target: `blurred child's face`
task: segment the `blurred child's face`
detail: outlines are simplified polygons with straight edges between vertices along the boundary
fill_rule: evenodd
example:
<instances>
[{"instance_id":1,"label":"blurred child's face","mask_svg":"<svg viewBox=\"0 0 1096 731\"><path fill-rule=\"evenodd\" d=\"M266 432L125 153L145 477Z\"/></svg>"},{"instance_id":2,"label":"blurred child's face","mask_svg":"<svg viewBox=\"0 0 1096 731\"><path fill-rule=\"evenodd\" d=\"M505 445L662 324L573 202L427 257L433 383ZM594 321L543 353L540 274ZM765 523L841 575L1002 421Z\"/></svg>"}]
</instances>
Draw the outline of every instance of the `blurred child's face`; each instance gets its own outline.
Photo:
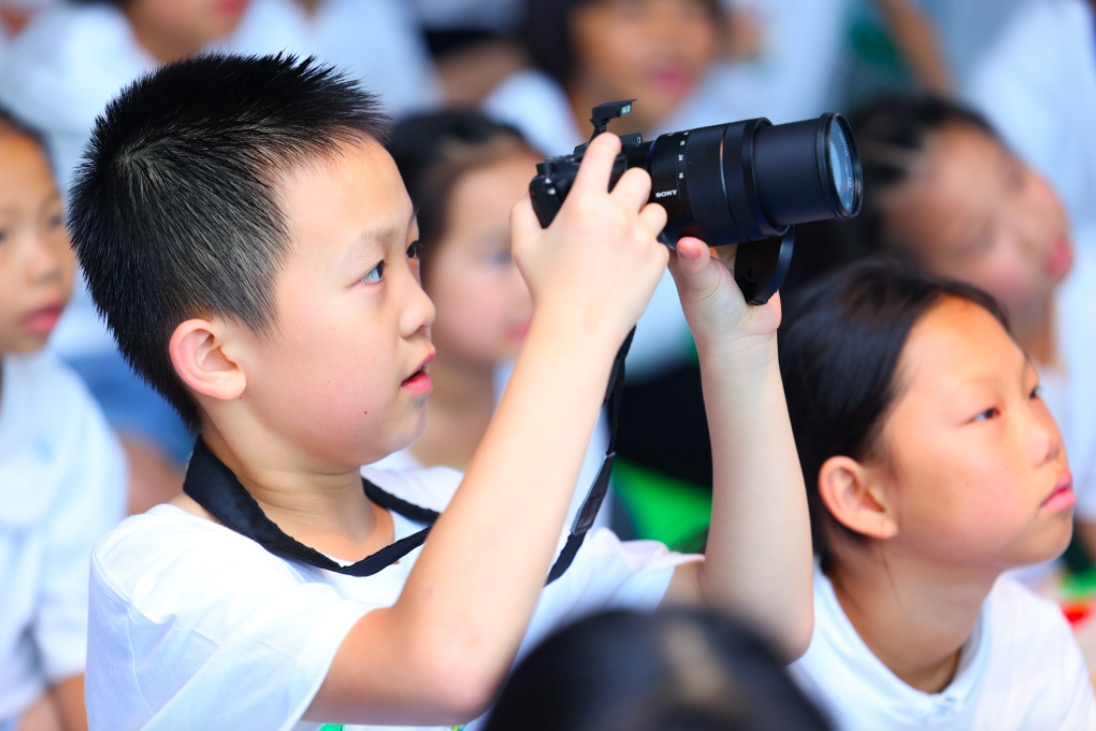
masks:
<instances>
[{"instance_id":1,"label":"blurred child's face","mask_svg":"<svg viewBox=\"0 0 1096 731\"><path fill-rule=\"evenodd\" d=\"M418 261L406 256L418 236L412 206L394 162L385 150L373 141L341 146L341 153L313 160L286 175L280 191L292 241L276 283L277 323L273 335L250 337L244 357L248 380L245 395L266 425L312 463L350 471L409 445L424 426L426 397L432 384L424 369L435 353L429 335L435 309L419 284Z\"/></svg>"},{"instance_id":2,"label":"blurred child's face","mask_svg":"<svg viewBox=\"0 0 1096 731\"><path fill-rule=\"evenodd\" d=\"M24 135L5 130L0 133L0 353L24 353L43 348L71 293L75 269L75 260L64 225L62 202L46 158L38 144Z\"/></svg>"},{"instance_id":3,"label":"blurred child's face","mask_svg":"<svg viewBox=\"0 0 1096 731\"><path fill-rule=\"evenodd\" d=\"M575 52L580 70L574 82L588 91L589 95L608 101L631 98L638 99L634 115L656 122L671 114L689 93L715 57L718 43L718 25L709 4L700 0L596 0L580 6L573 14L571 26Z\"/></svg>"},{"instance_id":4,"label":"blurred child's face","mask_svg":"<svg viewBox=\"0 0 1096 731\"><path fill-rule=\"evenodd\" d=\"M138 39L154 54L172 56L161 61L171 60L179 54L189 54L197 52L207 45L224 38L235 30L251 0L129 0L124 9L132 23Z\"/></svg>"},{"instance_id":5,"label":"blurred child's face","mask_svg":"<svg viewBox=\"0 0 1096 731\"><path fill-rule=\"evenodd\" d=\"M511 257L509 216L512 206L524 194L539 158L529 153L517 152L471 170L460 177L453 187L446 216L446 231L431 251L426 286L438 310L438 316L431 333L441 356L448 362L460 362L476 367L492 366L516 355L527 332L531 315L531 299L526 285Z\"/></svg>"},{"instance_id":6,"label":"blurred child's face","mask_svg":"<svg viewBox=\"0 0 1096 731\"><path fill-rule=\"evenodd\" d=\"M947 297L925 314L913 328L902 354L897 375L898 394L882 430L883 456L877 459L895 505L898 535L893 541L932 564L997 571L1043 561L1061 554L1071 537L1073 496L1067 458L1057 426L1043 401L1036 394L1037 374L1020 349L993 316L975 304Z\"/></svg>"},{"instance_id":7,"label":"blurred child's face","mask_svg":"<svg viewBox=\"0 0 1096 731\"><path fill-rule=\"evenodd\" d=\"M952 124L940 130L928 144L922 168L890 201L889 234L913 246L922 265L932 273L970 282L990 293L1016 318L1043 305L1070 268L1072 261L1066 212L1049 183L1011 154L991 136L971 125Z\"/></svg>"}]
</instances>

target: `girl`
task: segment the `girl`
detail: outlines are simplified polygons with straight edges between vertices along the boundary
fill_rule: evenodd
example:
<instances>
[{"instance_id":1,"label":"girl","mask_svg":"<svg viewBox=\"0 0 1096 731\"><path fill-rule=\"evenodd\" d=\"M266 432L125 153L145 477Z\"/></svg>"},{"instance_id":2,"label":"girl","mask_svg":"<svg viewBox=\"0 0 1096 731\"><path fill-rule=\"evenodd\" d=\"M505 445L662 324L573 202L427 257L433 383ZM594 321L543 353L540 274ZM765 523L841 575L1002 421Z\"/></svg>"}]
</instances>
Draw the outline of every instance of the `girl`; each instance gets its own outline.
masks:
<instances>
[{"instance_id":1,"label":"girl","mask_svg":"<svg viewBox=\"0 0 1096 731\"><path fill-rule=\"evenodd\" d=\"M1077 492L1080 537L1090 550L1096 546L1096 411L1079 406L1096 400L1096 372L1091 368L1093 340L1088 329L1096 312L1096 274L1089 258L1092 247L1073 246L1073 232L1061 199L1047 181L1007 150L981 116L934 96L902 96L879 101L852 118L863 162L865 201L859 220L845 230L857 234L857 247L869 251L884 250L901 254L928 273L969 282L993 296L1007 311L1014 337L1039 371L1043 397L1061 428L1069 450ZM1034 572L1028 578L1037 582L1046 572Z\"/></svg>"},{"instance_id":2,"label":"girl","mask_svg":"<svg viewBox=\"0 0 1096 731\"><path fill-rule=\"evenodd\" d=\"M0 731L86 730L83 689L88 615L88 580L91 550L96 541L122 518L127 479L123 453L94 402L75 374L45 351L45 345L70 295L76 266L64 224L61 199L39 136L22 123L0 110L0 574L4 600L0 615Z\"/></svg>"},{"instance_id":3,"label":"girl","mask_svg":"<svg viewBox=\"0 0 1096 731\"><path fill-rule=\"evenodd\" d=\"M805 288L782 324L780 362L799 456L808 491L815 548L815 631L807 654L792 666L794 677L828 711L839 729L1092 728L1096 721L1096 703L1081 653L1059 608L1001 573L1058 556L1070 541L1074 499L1070 472L1060 432L1039 394L1038 372L1006 328L1004 316L989 296L967 284L925 276L889 262L860 262Z\"/></svg>"},{"instance_id":4,"label":"girl","mask_svg":"<svg viewBox=\"0 0 1096 731\"><path fill-rule=\"evenodd\" d=\"M408 116L395 126L389 146L418 213L422 284L439 312L431 331L437 353L430 370L434 385L424 432L412 446L385 459L381 466L395 468L444 465L463 471L484 434L509 371L527 332L532 306L528 289L510 254L509 210L527 191L539 159L516 130L477 111L454 109ZM603 422L585 459L576 500L581 503L600 466L607 438Z\"/></svg>"}]
</instances>

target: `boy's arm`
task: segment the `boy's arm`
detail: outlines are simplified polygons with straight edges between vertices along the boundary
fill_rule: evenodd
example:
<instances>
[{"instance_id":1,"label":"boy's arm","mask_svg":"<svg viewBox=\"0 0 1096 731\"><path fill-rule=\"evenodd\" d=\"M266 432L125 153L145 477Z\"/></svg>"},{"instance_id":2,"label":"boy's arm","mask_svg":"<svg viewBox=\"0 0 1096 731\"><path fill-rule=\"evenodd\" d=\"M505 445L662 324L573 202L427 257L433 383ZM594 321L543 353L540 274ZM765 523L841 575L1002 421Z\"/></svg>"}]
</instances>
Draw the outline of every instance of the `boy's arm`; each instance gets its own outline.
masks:
<instances>
[{"instance_id":1,"label":"boy's arm","mask_svg":"<svg viewBox=\"0 0 1096 731\"><path fill-rule=\"evenodd\" d=\"M793 439L778 366L776 332L781 315L778 295L763 306L747 305L732 276L734 246L709 248L697 239L682 239L671 267L697 347L713 457L713 505L705 561L677 568L665 601L698 601L743 617L771 636L790 661L805 652L813 626L811 538L805 489Z\"/></svg>"},{"instance_id":2,"label":"boy's arm","mask_svg":"<svg viewBox=\"0 0 1096 731\"><path fill-rule=\"evenodd\" d=\"M569 197L550 228L542 231L526 199L513 212L514 254L533 296L534 315L528 336L497 411L451 503L435 525L395 606L364 614L343 641L328 674L305 716L315 720L439 725L463 722L483 711L513 661L546 578L585 450L595 427L614 354L643 309L663 271L669 254L654 238L666 222L662 207L647 205L650 178L640 170L627 172L609 194L609 173L620 143L613 135L604 135L591 143Z\"/></svg>"}]
</instances>

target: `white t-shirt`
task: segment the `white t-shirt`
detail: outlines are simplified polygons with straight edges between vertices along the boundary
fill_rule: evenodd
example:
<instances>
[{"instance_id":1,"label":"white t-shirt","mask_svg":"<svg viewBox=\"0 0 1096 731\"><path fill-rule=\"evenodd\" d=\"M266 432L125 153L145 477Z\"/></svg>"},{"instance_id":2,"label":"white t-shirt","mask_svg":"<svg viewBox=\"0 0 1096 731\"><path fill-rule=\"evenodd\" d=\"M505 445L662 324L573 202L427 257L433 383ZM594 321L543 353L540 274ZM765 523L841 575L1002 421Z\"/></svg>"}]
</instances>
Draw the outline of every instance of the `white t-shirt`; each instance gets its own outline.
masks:
<instances>
[{"instance_id":1,"label":"white t-shirt","mask_svg":"<svg viewBox=\"0 0 1096 731\"><path fill-rule=\"evenodd\" d=\"M45 352L27 356L7 356L2 359L2 388L0 392L0 682L0 724L19 713L49 685L83 671L87 626L87 591L90 555L95 542L122 519L126 492L126 467L121 449L79 379Z\"/></svg>"},{"instance_id":2,"label":"white t-shirt","mask_svg":"<svg viewBox=\"0 0 1096 731\"><path fill-rule=\"evenodd\" d=\"M277 558L258 544L218 524L164 504L127 520L100 543L93 557L87 680L88 711L92 729L317 729L323 724L298 722L320 686L345 633L369 610L394 604L421 549L371 577L354 578ZM671 553L659 542L621 542L608 530L591 533L567 573L544 590L522 646L522 653L556 627L604 607L654 608L663 596L675 566L699 558ZM415 504L442 510L458 484L460 474L447 468L393 472L366 467L363 471L375 484ZM396 539L412 534L421 526L394 514Z\"/></svg>"},{"instance_id":3,"label":"white t-shirt","mask_svg":"<svg viewBox=\"0 0 1096 731\"><path fill-rule=\"evenodd\" d=\"M1062 194L1074 222L1085 227L1096 224L1096 208L1093 204L1093 193L1096 189L1096 88L1096 16L1088 0L1039 0L1030 2L1013 12L1006 27L973 67L960 92L962 98L982 111L1013 150L1048 177Z\"/></svg>"},{"instance_id":4,"label":"white t-shirt","mask_svg":"<svg viewBox=\"0 0 1096 731\"><path fill-rule=\"evenodd\" d=\"M986 600L979 619L963 651L955 678L943 692L932 694L916 690L895 676L869 649L846 616L835 595L831 582L816 565L814 586L815 630L807 653L790 668L793 677L833 721L836 731L958 730L962 729L1004 731L1027 728L1031 731L1096 729L1096 701L1082 654L1059 607L1006 577L999 578Z\"/></svg>"}]
</instances>

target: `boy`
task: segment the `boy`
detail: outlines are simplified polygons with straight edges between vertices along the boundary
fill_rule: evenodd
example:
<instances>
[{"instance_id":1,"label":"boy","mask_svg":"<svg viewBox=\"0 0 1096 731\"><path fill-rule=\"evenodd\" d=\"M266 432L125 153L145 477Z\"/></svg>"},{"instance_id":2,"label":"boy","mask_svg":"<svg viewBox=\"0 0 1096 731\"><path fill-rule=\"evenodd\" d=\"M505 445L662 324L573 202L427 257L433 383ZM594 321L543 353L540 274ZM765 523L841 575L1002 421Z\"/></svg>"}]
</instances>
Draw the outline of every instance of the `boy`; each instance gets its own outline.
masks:
<instances>
[{"instance_id":1,"label":"boy","mask_svg":"<svg viewBox=\"0 0 1096 731\"><path fill-rule=\"evenodd\" d=\"M448 726L482 714L524 641L596 608L701 600L746 615L779 640L790 658L802 653L811 628L809 527L774 354L778 307L747 308L727 269L697 240L683 240L674 267L706 363L713 431L720 449L709 560L673 555L655 543L622 544L607 530L591 535L564 576L541 592L616 351L646 304L668 259L657 240L666 212L647 202L651 180L642 170L629 171L607 192L619 140L608 134L593 142L571 193L552 226L542 231L527 199L513 209L514 252L535 303L529 335L497 412L463 479L453 471L370 472L364 485L358 468L408 444L422 429L434 311L417 278L415 215L393 162L378 141L385 133L373 99L328 68L290 57L204 56L165 67L126 90L100 119L72 205L74 241L93 293L125 355L200 432L182 497L126 522L101 543L93 560L88 682L89 717L94 728L316 728L327 722ZM419 549L424 507L445 510Z\"/></svg>"}]
</instances>

